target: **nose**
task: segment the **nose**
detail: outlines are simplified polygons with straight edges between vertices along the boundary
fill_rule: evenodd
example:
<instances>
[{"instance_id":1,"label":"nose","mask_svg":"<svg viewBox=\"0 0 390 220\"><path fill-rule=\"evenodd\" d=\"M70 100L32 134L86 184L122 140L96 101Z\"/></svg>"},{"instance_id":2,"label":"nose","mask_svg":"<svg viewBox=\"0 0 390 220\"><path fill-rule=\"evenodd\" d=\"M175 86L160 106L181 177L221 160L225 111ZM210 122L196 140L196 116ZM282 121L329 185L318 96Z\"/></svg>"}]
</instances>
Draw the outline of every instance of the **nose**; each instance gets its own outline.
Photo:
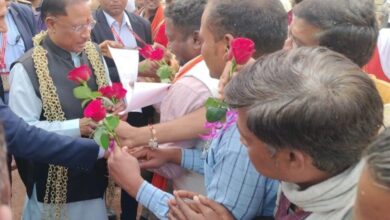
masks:
<instances>
[{"instance_id":1,"label":"nose","mask_svg":"<svg viewBox=\"0 0 390 220\"><path fill-rule=\"evenodd\" d=\"M84 28L81 32L80 34L82 38L83 37L85 39L89 39L91 31L91 28L87 27L89 28Z\"/></svg>"}]
</instances>

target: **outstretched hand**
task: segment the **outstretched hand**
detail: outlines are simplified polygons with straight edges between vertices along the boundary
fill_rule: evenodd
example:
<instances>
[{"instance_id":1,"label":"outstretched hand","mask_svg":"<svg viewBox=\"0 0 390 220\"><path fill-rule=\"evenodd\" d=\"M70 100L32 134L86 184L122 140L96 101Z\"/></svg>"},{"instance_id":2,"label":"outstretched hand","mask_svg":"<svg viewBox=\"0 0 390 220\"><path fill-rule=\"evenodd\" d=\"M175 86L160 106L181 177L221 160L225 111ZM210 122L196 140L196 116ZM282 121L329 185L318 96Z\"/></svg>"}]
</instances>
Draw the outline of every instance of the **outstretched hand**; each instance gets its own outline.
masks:
<instances>
[{"instance_id":1,"label":"outstretched hand","mask_svg":"<svg viewBox=\"0 0 390 220\"><path fill-rule=\"evenodd\" d=\"M79 120L79 127L81 136L86 137L90 137L93 133L96 128L97 128L98 124L98 123L94 121L90 118L88 118L84 117Z\"/></svg>"},{"instance_id":2,"label":"outstretched hand","mask_svg":"<svg viewBox=\"0 0 390 220\"><path fill-rule=\"evenodd\" d=\"M126 104L124 100L121 100L113 106L109 107L109 109L108 110L113 113L113 114L118 116L122 121L126 121L127 119L128 114L125 112L126 113L121 113L124 112L126 109Z\"/></svg>"},{"instance_id":3,"label":"outstretched hand","mask_svg":"<svg viewBox=\"0 0 390 220\"><path fill-rule=\"evenodd\" d=\"M115 129L115 132L120 141L120 144L123 146L127 146L130 148L134 146L134 143L133 143L136 133L137 128L134 127L125 121L120 121L118 125Z\"/></svg>"},{"instance_id":4,"label":"outstretched hand","mask_svg":"<svg viewBox=\"0 0 390 220\"><path fill-rule=\"evenodd\" d=\"M128 153L128 147L119 148L121 147L114 147L114 148L110 155L108 159L108 166L109 174L118 185L123 189L129 193L132 197L136 197L137 194L143 182L143 177L142 179L140 172L140 168L137 159Z\"/></svg>"},{"instance_id":5,"label":"outstretched hand","mask_svg":"<svg viewBox=\"0 0 390 220\"><path fill-rule=\"evenodd\" d=\"M214 219L229 220L233 220L234 218L226 208L222 205L214 201L209 199L202 195L197 195L196 193L185 191L174 191L175 198L169 202L170 209L167 217L171 220L203 220Z\"/></svg>"},{"instance_id":6,"label":"outstretched hand","mask_svg":"<svg viewBox=\"0 0 390 220\"><path fill-rule=\"evenodd\" d=\"M159 62L155 61L151 61L146 59L142 61L141 61L138 66L139 66L139 75L143 77L145 77L158 78L157 74L157 70L160 66Z\"/></svg>"},{"instance_id":7,"label":"outstretched hand","mask_svg":"<svg viewBox=\"0 0 390 220\"><path fill-rule=\"evenodd\" d=\"M106 40L99 44L99 47L103 56L110 58L112 58L111 54L108 47L117 48L124 48L124 45L118 42L110 40Z\"/></svg>"},{"instance_id":8,"label":"outstretched hand","mask_svg":"<svg viewBox=\"0 0 390 220\"><path fill-rule=\"evenodd\" d=\"M181 149L179 148L156 148L146 147L142 147L138 149L131 152L131 153L134 157L138 159L141 168L144 169L155 169L159 168L167 163L172 162L170 163L180 164L181 162Z\"/></svg>"}]
</instances>

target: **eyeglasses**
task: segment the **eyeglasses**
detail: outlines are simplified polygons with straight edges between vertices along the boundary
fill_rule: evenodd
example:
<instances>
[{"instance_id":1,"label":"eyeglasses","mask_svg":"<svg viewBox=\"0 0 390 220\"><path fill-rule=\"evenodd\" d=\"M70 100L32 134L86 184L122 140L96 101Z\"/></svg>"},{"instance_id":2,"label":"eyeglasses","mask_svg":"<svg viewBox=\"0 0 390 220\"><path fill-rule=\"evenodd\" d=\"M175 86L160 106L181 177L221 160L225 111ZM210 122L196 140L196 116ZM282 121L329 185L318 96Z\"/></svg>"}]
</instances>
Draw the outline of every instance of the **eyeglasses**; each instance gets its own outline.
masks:
<instances>
[{"instance_id":1,"label":"eyeglasses","mask_svg":"<svg viewBox=\"0 0 390 220\"><path fill-rule=\"evenodd\" d=\"M89 23L75 26L70 26L70 30L73 32L79 33L86 29L91 30L94 28L97 22L93 19ZM58 20L58 18L54 17L55 20Z\"/></svg>"},{"instance_id":2,"label":"eyeglasses","mask_svg":"<svg viewBox=\"0 0 390 220\"><path fill-rule=\"evenodd\" d=\"M86 29L91 30L94 28L97 22L94 20L93 20L87 24L79 25L70 27L72 28L70 29L74 32L81 32L81 31Z\"/></svg>"}]
</instances>

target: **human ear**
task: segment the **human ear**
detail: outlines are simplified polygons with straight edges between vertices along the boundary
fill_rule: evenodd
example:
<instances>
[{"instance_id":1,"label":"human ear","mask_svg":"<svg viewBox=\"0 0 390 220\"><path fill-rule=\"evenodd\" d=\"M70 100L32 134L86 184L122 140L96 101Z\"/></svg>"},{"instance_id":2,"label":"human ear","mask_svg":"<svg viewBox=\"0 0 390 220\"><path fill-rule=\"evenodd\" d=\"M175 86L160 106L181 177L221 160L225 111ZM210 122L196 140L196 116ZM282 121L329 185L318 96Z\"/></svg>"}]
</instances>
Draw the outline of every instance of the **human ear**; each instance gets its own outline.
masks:
<instances>
[{"instance_id":1,"label":"human ear","mask_svg":"<svg viewBox=\"0 0 390 220\"><path fill-rule=\"evenodd\" d=\"M202 43L199 35L199 31L194 31L192 34L192 41L193 49L196 50L200 50L202 45Z\"/></svg>"},{"instance_id":2,"label":"human ear","mask_svg":"<svg viewBox=\"0 0 390 220\"><path fill-rule=\"evenodd\" d=\"M55 33L56 29L55 31L55 18L53 17L46 17L45 19L45 23L47 27L48 32L51 33Z\"/></svg>"},{"instance_id":3,"label":"human ear","mask_svg":"<svg viewBox=\"0 0 390 220\"><path fill-rule=\"evenodd\" d=\"M229 60L229 53L231 42L233 41L234 37L233 35L229 34L225 34L223 40L224 45L225 43L225 47L224 60L227 61Z\"/></svg>"},{"instance_id":4,"label":"human ear","mask_svg":"<svg viewBox=\"0 0 390 220\"><path fill-rule=\"evenodd\" d=\"M295 150L290 150L287 152L286 153L284 158L282 158L284 163L286 163L288 170L296 172L299 172L304 171L305 168L306 158L302 152Z\"/></svg>"}]
</instances>

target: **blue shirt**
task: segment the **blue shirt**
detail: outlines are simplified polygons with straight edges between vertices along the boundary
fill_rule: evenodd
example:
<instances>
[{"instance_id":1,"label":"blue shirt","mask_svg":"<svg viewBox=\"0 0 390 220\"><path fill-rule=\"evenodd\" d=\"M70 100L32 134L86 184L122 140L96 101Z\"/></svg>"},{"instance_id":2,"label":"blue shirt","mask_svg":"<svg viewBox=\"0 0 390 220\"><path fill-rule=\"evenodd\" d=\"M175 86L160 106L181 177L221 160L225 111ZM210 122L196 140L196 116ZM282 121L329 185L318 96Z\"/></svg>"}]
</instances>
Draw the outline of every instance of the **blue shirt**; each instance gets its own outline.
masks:
<instances>
[{"instance_id":1,"label":"blue shirt","mask_svg":"<svg viewBox=\"0 0 390 220\"><path fill-rule=\"evenodd\" d=\"M257 172L249 159L246 147L240 143L240 136L236 125L231 125L221 136L213 141L204 161L202 158L202 151L195 149L182 149L182 166L200 173L204 173L207 197L223 205L233 214L236 219L251 219L257 216L272 216L275 206L278 187L278 181L267 178ZM169 210L167 203L168 200L174 197L170 194L162 191L144 181L136 197L136 199L154 213L160 219L167 219L167 214Z\"/></svg>"},{"instance_id":2,"label":"blue shirt","mask_svg":"<svg viewBox=\"0 0 390 220\"><path fill-rule=\"evenodd\" d=\"M121 26L114 18L104 11L103 12L105 16L109 27L114 29L117 34L119 35L120 39L126 48L137 48L137 44L136 40L134 36L130 30L132 30L132 27L129 19L126 13L123 13L123 17L122 19ZM113 31L114 38L118 41L120 40L115 38L118 36L116 36Z\"/></svg>"},{"instance_id":3,"label":"blue shirt","mask_svg":"<svg viewBox=\"0 0 390 220\"><path fill-rule=\"evenodd\" d=\"M7 13L6 16L6 20L5 18L8 27L7 36L7 44L6 48L5 55L6 70L9 71L10 70L9 66L25 53L25 46L23 40L19 31L11 14L12 13ZM1 33L0 40L0 45L2 45L2 35Z\"/></svg>"}]
</instances>

